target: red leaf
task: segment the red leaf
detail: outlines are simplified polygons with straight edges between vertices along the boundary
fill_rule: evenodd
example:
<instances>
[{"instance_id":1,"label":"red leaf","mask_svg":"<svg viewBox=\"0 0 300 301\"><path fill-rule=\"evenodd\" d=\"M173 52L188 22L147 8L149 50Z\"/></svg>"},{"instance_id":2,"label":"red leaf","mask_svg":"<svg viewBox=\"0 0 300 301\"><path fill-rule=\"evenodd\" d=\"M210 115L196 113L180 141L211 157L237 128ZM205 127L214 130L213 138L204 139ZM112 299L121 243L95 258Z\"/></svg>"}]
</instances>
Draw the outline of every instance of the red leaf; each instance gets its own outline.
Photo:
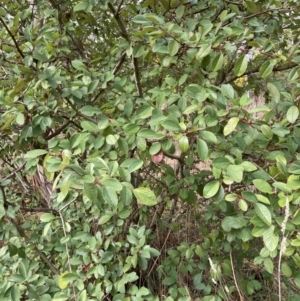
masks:
<instances>
[{"instance_id":1,"label":"red leaf","mask_svg":"<svg viewBox=\"0 0 300 301\"><path fill-rule=\"evenodd\" d=\"M161 151L156 154L152 156L152 159L153 163L157 163L156 164L161 162L163 158L163 152Z\"/></svg>"}]
</instances>

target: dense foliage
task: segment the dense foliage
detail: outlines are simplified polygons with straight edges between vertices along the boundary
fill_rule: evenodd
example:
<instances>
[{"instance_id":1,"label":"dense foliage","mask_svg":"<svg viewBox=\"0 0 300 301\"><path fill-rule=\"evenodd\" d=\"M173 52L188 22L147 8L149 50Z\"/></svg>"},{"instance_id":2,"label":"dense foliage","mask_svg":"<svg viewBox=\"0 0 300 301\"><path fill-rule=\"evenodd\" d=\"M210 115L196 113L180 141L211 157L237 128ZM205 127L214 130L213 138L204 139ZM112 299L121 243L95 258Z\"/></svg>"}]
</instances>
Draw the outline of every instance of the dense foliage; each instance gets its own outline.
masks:
<instances>
[{"instance_id":1,"label":"dense foliage","mask_svg":"<svg viewBox=\"0 0 300 301\"><path fill-rule=\"evenodd\" d=\"M147 0L143 1L73 0L21 0L15 1L3 0L0 5L0 131L1 135L0 154L0 300L79 300L204 300L299 300L300 276L299 232L300 216L300 178L299 75L300 49L299 45L300 7L297 1L261 0L230 1L224 0Z\"/></svg>"}]
</instances>

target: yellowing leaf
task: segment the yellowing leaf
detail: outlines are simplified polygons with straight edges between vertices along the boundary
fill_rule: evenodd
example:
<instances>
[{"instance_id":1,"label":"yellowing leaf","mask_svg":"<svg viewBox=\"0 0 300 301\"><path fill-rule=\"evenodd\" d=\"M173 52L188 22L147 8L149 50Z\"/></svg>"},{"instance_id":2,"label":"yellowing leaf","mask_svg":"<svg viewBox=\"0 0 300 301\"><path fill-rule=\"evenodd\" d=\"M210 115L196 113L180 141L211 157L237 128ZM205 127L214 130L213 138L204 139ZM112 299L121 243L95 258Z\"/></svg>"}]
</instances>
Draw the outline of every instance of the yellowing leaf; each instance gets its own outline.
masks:
<instances>
[{"instance_id":1,"label":"yellowing leaf","mask_svg":"<svg viewBox=\"0 0 300 301\"><path fill-rule=\"evenodd\" d=\"M65 289L68 285L68 282L64 280L63 281L63 276L67 274L68 274L68 272L64 272L61 274L60 275L58 279L58 285L61 290Z\"/></svg>"},{"instance_id":2,"label":"yellowing leaf","mask_svg":"<svg viewBox=\"0 0 300 301\"><path fill-rule=\"evenodd\" d=\"M149 188L145 187L140 187L135 189L134 188L133 192L135 196L139 203L140 203L147 206L152 206L157 204L157 199L155 195Z\"/></svg>"},{"instance_id":3,"label":"yellowing leaf","mask_svg":"<svg viewBox=\"0 0 300 301\"><path fill-rule=\"evenodd\" d=\"M232 117L232 119L231 117L225 126L223 132L225 136L227 136L234 131L239 121L239 118L237 117Z\"/></svg>"}]
</instances>

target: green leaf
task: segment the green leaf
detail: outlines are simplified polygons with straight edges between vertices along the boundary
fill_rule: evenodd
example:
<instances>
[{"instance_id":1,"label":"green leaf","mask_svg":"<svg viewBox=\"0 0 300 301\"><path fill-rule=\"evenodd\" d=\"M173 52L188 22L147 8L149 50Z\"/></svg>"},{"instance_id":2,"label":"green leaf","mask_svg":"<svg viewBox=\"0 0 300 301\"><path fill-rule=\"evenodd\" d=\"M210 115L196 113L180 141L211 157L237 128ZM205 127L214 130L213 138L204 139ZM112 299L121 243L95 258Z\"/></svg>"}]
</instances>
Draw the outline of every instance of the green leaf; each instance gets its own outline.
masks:
<instances>
[{"instance_id":1,"label":"green leaf","mask_svg":"<svg viewBox=\"0 0 300 301\"><path fill-rule=\"evenodd\" d=\"M245 212L248 210L248 205L246 201L242 199L240 199L238 203L240 209Z\"/></svg>"},{"instance_id":2,"label":"green leaf","mask_svg":"<svg viewBox=\"0 0 300 301\"><path fill-rule=\"evenodd\" d=\"M263 240L265 245L268 250L272 252L273 251L277 248L279 240L279 239L278 235L274 234L275 227L273 226L271 226L265 230L263 236Z\"/></svg>"},{"instance_id":3,"label":"green leaf","mask_svg":"<svg viewBox=\"0 0 300 301\"><path fill-rule=\"evenodd\" d=\"M208 147L205 141L199 138L197 140L197 152L200 160L205 161L208 159Z\"/></svg>"},{"instance_id":4,"label":"green leaf","mask_svg":"<svg viewBox=\"0 0 300 301\"><path fill-rule=\"evenodd\" d=\"M177 53L180 47L180 45L177 41L173 40L172 39L168 45L168 52L170 56L175 56Z\"/></svg>"},{"instance_id":5,"label":"green leaf","mask_svg":"<svg viewBox=\"0 0 300 301\"><path fill-rule=\"evenodd\" d=\"M109 205L113 207L117 207L118 203L118 198L117 194L114 189L113 189L110 187L103 187L102 194L103 198L107 203Z\"/></svg>"},{"instance_id":6,"label":"green leaf","mask_svg":"<svg viewBox=\"0 0 300 301\"><path fill-rule=\"evenodd\" d=\"M275 102L278 103L280 100L280 93L278 89L274 84L270 83L269 84L268 82L267 87L270 93L270 95Z\"/></svg>"},{"instance_id":7,"label":"green leaf","mask_svg":"<svg viewBox=\"0 0 300 301\"><path fill-rule=\"evenodd\" d=\"M162 126L167 130L174 132L180 132L181 130L181 128L178 122L178 121L173 120L169 119L168 119L166 120L162 123Z\"/></svg>"},{"instance_id":8,"label":"green leaf","mask_svg":"<svg viewBox=\"0 0 300 301\"><path fill-rule=\"evenodd\" d=\"M212 65L212 71L217 72L215 71L219 71L222 68L224 59L224 57L223 53L219 53L213 60Z\"/></svg>"},{"instance_id":9,"label":"green leaf","mask_svg":"<svg viewBox=\"0 0 300 301\"><path fill-rule=\"evenodd\" d=\"M273 135L272 129L267 125L262 125L261 128L261 130L264 136L269 139L272 139Z\"/></svg>"},{"instance_id":10,"label":"green leaf","mask_svg":"<svg viewBox=\"0 0 300 301\"><path fill-rule=\"evenodd\" d=\"M82 128L86 131L90 132L94 132L96 133L100 131L97 125L94 123L90 121L82 121L81 124Z\"/></svg>"},{"instance_id":11,"label":"green leaf","mask_svg":"<svg viewBox=\"0 0 300 301\"><path fill-rule=\"evenodd\" d=\"M214 159L212 163L212 167L213 166L219 169L226 169L227 167L230 163L228 159L224 157L219 157L215 159Z\"/></svg>"},{"instance_id":12,"label":"green leaf","mask_svg":"<svg viewBox=\"0 0 300 301\"><path fill-rule=\"evenodd\" d=\"M234 68L234 74L239 77L243 75L247 69L248 65L248 60L249 62L248 56L245 54L244 53L236 62Z\"/></svg>"},{"instance_id":13,"label":"green leaf","mask_svg":"<svg viewBox=\"0 0 300 301\"><path fill-rule=\"evenodd\" d=\"M95 202L97 199L98 195L98 191L97 186L93 183L86 183L85 181L84 186L84 192L87 197L93 202Z\"/></svg>"},{"instance_id":14,"label":"green leaf","mask_svg":"<svg viewBox=\"0 0 300 301\"><path fill-rule=\"evenodd\" d=\"M294 174L300 175L300 161L295 161L297 162L292 163L288 169L288 172Z\"/></svg>"},{"instance_id":15,"label":"green leaf","mask_svg":"<svg viewBox=\"0 0 300 301\"><path fill-rule=\"evenodd\" d=\"M234 99L235 93L235 92L233 88L230 84L224 84L221 86L221 90L224 96L230 99ZM236 117L235 117L233 118L238 118Z\"/></svg>"},{"instance_id":16,"label":"green leaf","mask_svg":"<svg viewBox=\"0 0 300 301\"><path fill-rule=\"evenodd\" d=\"M197 52L196 57L198 60L208 55L211 51L211 46L208 44L202 44L204 45L200 45L200 50Z\"/></svg>"},{"instance_id":17,"label":"green leaf","mask_svg":"<svg viewBox=\"0 0 300 301\"><path fill-rule=\"evenodd\" d=\"M188 137L184 136L182 136L179 140L178 144L179 146L180 151L184 153L188 152L189 148L189 142Z\"/></svg>"},{"instance_id":18,"label":"green leaf","mask_svg":"<svg viewBox=\"0 0 300 301\"><path fill-rule=\"evenodd\" d=\"M264 261L264 266L267 272L271 274L273 274L274 266L272 259L268 257L269 258L265 258Z\"/></svg>"},{"instance_id":19,"label":"green leaf","mask_svg":"<svg viewBox=\"0 0 300 301\"><path fill-rule=\"evenodd\" d=\"M117 137L114 135L110 134L108 135L107 135L105 139L107 144L110 145L115 145L117 142Z\"/></svg>"},{"instance_id":20,"label":"green leaf","mask_svg":"<svg viewBox=\"0 0 300 301\"><path fill-rule=\"evenodd\" d=\"M199 136L204 140L208 142L210 142L216 144L218 143L217 138L215 134L209 131L208 131L202 130L204 131L200 131Z\"/></svg>"},{"instance_id":21,"label":"green leaf","mask_svg":"<svg viewBox=\"0 0 300 301\"><path fill-rule=\"evenodd\" d=\"M287 120L291 123L295 123L295 122L297 119L299 115L299 110L297 106L292 106L288 109L287 114Z\"/></svg>"},{"instance_id":22,"label":"green leaf","mask_svg":"<svg viewBox=\"0 0 300 301\"><path fill-rule=\"evenodd\" d=\"M133 192L135 196L139 203L140 203L147 206L152 206L157 204L157 200L155 195L149 188L145 187L140 187L135 189L134 188Z\"/></svg>"},{"instance_id":23,"label":"green leaf","mask_svg":"<svg viewBox=\"0 0 300 301\"><path fill-rule=\"evenodd\" d=\"M165 135L163 134L157 133L154 131L150 129L142 129L138 132L137 136L141 138L150 139L160 139L164 138Z\"/></svg>"},{"instance_id":24,"label":"green leaf","mask_svg":"<svg viewBox=\"0 0 300 301\"><path fill-rule=\"evenodd\" d=\"M84 71L86 70L86 66L84 65L82 61L78 60L73 60L71 63L74 68L80 71Z\"/></svg>"},{"instance_id":25,"label":"green leaf","mask_svg":"<svg viewBox=\"0 0 300 301\"><path fill-rule=\"evenodd\" d=\"M284 276L285 275L287 277L291 277L293 273L291 267L287 264L289 263L283 262L281 265L281 270Z\"/></svg>"},{"instance_id":26,"label":"green leaf","mask_svg":"<svg viewBox=\"0 0 300 301\"><path fill-rule=\"evenodd\" d=\"M203 196L206 198L210 198L216 195L220 187L220 182L217 180L213 180L205 185L203 191Z\"/></svg>"},{"instance_id":27,"label":"green leaf","mask_svg":"<svg viewBox=\"0 0 300 301\"><path fill-rule=\"evenodd\" d=\"M257 170L257 167L252 163L248 161L244 161L239 165L243 167L244 171L249 172Z\"/></svg>"},{"instance_id":28,"label":"green leaf","mask_svg":"<svg viewBox=\"0 0 300 301\"><path fill-rule=\"evenodd\" d=\"M265 79L266 78L272 73L275 63L269 60L268 60L264 63L263 63L259 70L259 73L261 77Z\"/></svg>"},{"instance_id":29,"label":"green leaf","mask_svg":"<svg viewBox=\"0 0 300 301\"><path fill-rule=\"evenodd\" d=\"M40 220L43 222L49 222L55 219L56 219L56 215L55 217L52 213L43 213L45 214L41 215Z\"/></svg>"},{"instance_id":30,"label":"green leaf","mask_svg":"<svg viewBox=\"0 0 300 301\"><path fill-rule=\"evenodd\" d=\"M94 80L89 84L88 89L88 93L91 93L95 91L99 84L99 79L95 79L97 80ZM94 107L94 108L97 112L97 108Z\"/></svg>"},{"instance_id":31,"label":"green leaf","mask_svg":"<svg viewBox=\"0 0 300 301\"><path fill-rule=\"evenodd\" d=\"M16 119L16 123L19 125L23 125L25 121L25 117L23 113L19 113L18 115L17 113Z\"/></svg>"},{"instance_id":32,"label":"green leaf","mask_svg":"<svg viewBox=\"0 0 300 301\"><path fill-rule=\"evenodd\" d=\"M93 116L93 115L101 113L101 110L94 107L90 105L89 105L82 107L80 110L81 113L87 116Z\"/></svg>"},{"instance_id":33,"label":"green leaf","mask_svg":"<svg viewBox=\"0 0 300 301\"><path fill-rule=\"evenodd\" d=\"M232 180L239 183L243 180L243 174L244 168L242 166L238 165L229 165L226 170L228 175L230 178Z\"/></svg>"},{"instance_id":34,"label":"green leaf","mask_svg":"<svg viewBox=\"0 0 300 301\"><path fill-rule=\"evenodd\" d=\"M150 155L154 155L158 153L161 149L161 143L155 143L153 144L152 144L149 150L149 153Z\"/></svg>"},{"instance_id":35,"label":"green leaf","mask_svg":"<svg viewBox=\"0 0 300 301\"><path fill-rule=\"evenodd\" d=\"M255 187L259 190L264 193L268 193L271 194L273 193L272 188L270 184L264 180L260 179L256 179L252 181L254 182L253 183Z\"/></svg>"},{"instance_id":36,"label":"green leaf","mask_svg":"<svg viewBox=\"0 0 300 301\"><path fill-rule=\"evenodd\" d=\"M246 220L241 217L230 216L226 216L222 221L222 227L226 232L230 232L232 228L234 229L238 229L242 228L248 223L247 220Z\"/></svg>"},{"instance_id":37,"label":"green leaf","mask_svg":"<svg viewBox=\"0 0 300 301\"><path fill-rule=\"evenodd\" d=\"M105 215L101 216L98 222L99 225L102 225L108 222L112 217L112 215Z\"/></svg>"},{"instance_id":38,"label":"green leaf","mask_svg":"<svg viewBox=\"0 0 300 301\"><path fill-rule=\"evenodd\" d=\"M109 187L116 191L121 191L123 186L122 185L116 178L105 178L105 179L101 181L101 184L106 187Z\"/></svg>"},{"instance_id":39,"label":"green leaf","mask_svg":"<svg viewBox=\"0 0 300 301\"><path fill-rule=\"evenodd\" d=\"M24 158L28 159L35 158L42 155L46 154L49 152L46 150L40 149L36 149L34 150L29 151L25 154Z\"/></svg>"},{"instance_id":40,"label":"green leaf","mask_svg":"<svg viewBox=\"0 0 300 301\"><path fill-rule=\"evenodd\" d=\"M12 286L11 293L11 297L12 299L10 300L15 301L20 301L21 299L21 295L19 285L16 285L16 284Z\"/></svg>"},{"instance_id":41,"label":"green leaf","mask_svg":"<svg viewBox=\"0 0 300 301\"><path fill-rule=\"evenodd\" d=\"M230 118L224 128L223 132L225 136L227 136L234 131L239 121L239 118L237 117L234 117Z\"/></svg>"},{"instance_id":42,"label":"green leaf","mask_svg":"<svg viewBox=\"0 0 300 301\"><path fill-rule=\"evenodd\" d=\"M85 10L89 5L89 3L87 2L82 1L84 2L80 2L76 5L75 6L73 10L74 10L74 12L83 10L84 12Z\"/></svg>"},{"instance_id":43,"label":"green leaf","mask_svg":"<svg viewBox=\"0 0 300 301\"><path fill-rule=\"evenodd\" d=\"M150 22L142 15L136 15L133 19L132 21L135 23L140 24L145 24L143 25L147 24L150 24Z\"/></svg>"},{"instance_id":44,"label":"green leaf","mask_svg":"<svg viewBox=\"0 0 300 301\"><path fill-rule=\"evenodd\" d=\"M136 113L135 113L137 118L141 119L145 119L151 116L152 116L153 107L147 104L143 105L137 109Z\"/></svg>"},{"instance_id":45,"label":"green leaf","mask_svg":"<svg viewBox=\"0 0 300 301\"><path fill-rule=\"evenodd\" d=\"M143 162L142 160L134 159L128 167L128 172L131 173L139 169L143 166Z\"/></svg>"},{"instance_id":46,"label":"green leaf","mask_svg":"<svg viewBox=\"0 0 300 301\"><path fill-rule=\"evenodd\" d=\"M255 205L254 203L254 208L257 215L263 222L269 226L271 226L272 222L271 212L270 211L266 205L260 203L256 203Z\"/></svg>"}]
</instances>

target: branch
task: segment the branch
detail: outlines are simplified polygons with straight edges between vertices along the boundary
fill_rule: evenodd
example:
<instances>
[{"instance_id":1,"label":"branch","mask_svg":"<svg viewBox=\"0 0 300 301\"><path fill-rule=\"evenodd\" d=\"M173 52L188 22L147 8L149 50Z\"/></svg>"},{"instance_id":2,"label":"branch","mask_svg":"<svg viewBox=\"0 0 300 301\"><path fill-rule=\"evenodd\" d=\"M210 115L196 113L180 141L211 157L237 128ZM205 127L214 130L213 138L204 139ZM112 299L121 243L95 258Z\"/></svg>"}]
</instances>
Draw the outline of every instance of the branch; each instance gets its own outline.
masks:
<instances>
[{"instance_id":1,"label":"branch","mask_svg":"<svg viewBox=\"0 0 300 301\"><path fill-rule=\"evenodd\" d=\"M33 208L23 207L18 208L22 211L29 212L49 212L54 214L57 215L59 214L57 210L49 208Z\"/></svg>"},{"instance_id":2,"label":"branch","mask_svg":"<svg viewBox=\"0 0 300 301\"><path fill-rule=\"evenodd\" d=\"M54 274L58 275L59 273L59 272L56 268L47 258L44 253L40 251L36 245L34 245L34 248L40 257L44 262L50 269ZM31 244L29 237L28 237L24 231L13 218L7 217L6 217L15 227L19 233L25 240L27 244Z\"/></svg>"},{"instance_id":3,"label":"branch","mask_svg":"<svg viewBox=\"0 0 300 301\"><path fill-rule=\"evenodd\" d=\"M234 76L223 82L219 83L220 85L221 83L226 84L236 80L237 79L246 75L250 75L259 72L259 70L262 64L258 65L260 66L257 66L251 70L247 71L242 75L240 76ZM274 66L273 71L276 72L288 70L293 68L299 65L300 64L295 63L291 63L286 65L275 67Z\"/></svg>"},{"instance_id":4,"label":"branch","mask_svg":"<svg viewBox=\"0 0 300 301\"><path fill-rule=\"evenodd\" d=\"M17 50L23 59L24 59L24 55L18 45L13 35L9 29L6 24L0 16L0 21L6 29L8 33L12 39L17 49Z\"/></svg>"},{"instance_id":5,"label":"branch","mask_svg":"<svg viewBox=\"0 0 300 301\"><path fill-rule=\"evenodd\" d=\"M114 68L112 73L114 74L112 75L116 75L116 74L124 62L126 57L126 52L123 52L119 60Z\"/></svg>"},{"instance_id":6,"label":"branch","mask_svg":"<svg viewBox=\"0 0 300 301\"><path fill-rule=\"evenodd\" d=\"M273 11L284 10L290 10L296 7L296 8L300 6L298 5L294 6L284 7L280 7L266 10L259 12L258 12L248 16L243 17L244 20L249 19L255 17L259 15L265 14Z\"/></svg>"},{"instance_id":7,"label":"branch","mask_svg":"<svg viewBox=\"0 0 300 301\"><path fill-rule=\"evenodd\" d=\"M59 273L59 272L55 267L47 258L44 253L40 251L36 245L34 245L34 248L35 250L44 262L51 270L54 274L58 275ZM7 216L6 217L15 227L19 233L25 240L27 244L31 244L29 237L28 237L24 231L14 219ZM2 192L4 204L9 204L11 203L7 201L5 192L3 186L0 185L1 190Z\"/></svg>"},{"instance_id":8,"label":"branch","mask_svg":"<svg viewBox=\"0 0 300 301\"><path fill-rule=\"evenodd\" d=\"M125 39L129 42L130 42L130 38L124 25L121 19L120 18L119 14L114 8L113 6L109 1L108 5L121 31L121 33Z\"/></svg>"},{"instance_id":9,"label":"branch","mask_svg":"<svg viewBox=\"0 0 300 301\"><path fill-rule=\"evenodd\" d=\"M179 156L174 155L166 152L164 150L163 152L164 156L168 157L169 158L177 160L182 164L184 164L184 160Z\"/></svg>"},{"instance_id":10,"label":"branch","mask_svg":"<svg viewBox=\"0 0 300 301\"><path fill-rule=\"evenodd\" d=\"M26 162L24 162L21 166L16 169L4 178L1 180L0 181L1 182L5 181L5 180L10 178L11 177L17 172L21 170L26 164Z\"/></svg>"},{"instance_id":11,"label":"branch","mask_svg":"<svg viewBox=\"0 0 300 301\"><path fill-rule=\"evenodd\" d=\"M46 141L49 140L58 135L71 123L73 122L70 119L68 122L63 125L53 133L49 135L45 138Z\"/></svg>"},{"instance_id":12,"label":"branch","mask_svg":"<svg viewBox=\"0 0 300 301\"><path fill-rule=\"evenodd\" d=\"M135 59L132 55L133 60L132 58L134 68L135 80L136 87L138 92L138 96L141 97L143 97L143 94L140 81L140 76L139 74L138 61L136 57Z\"/></svg>"},{"instance_id":13,"label":"branch","mask_svg":"<svg viewBox=\"0 0 300 301\"><path fill-rule=\"evenodd\" d=\"M123 4L124 0L121 0L117 8L116 14L120 15L119 14L121 9L121 7Z\"/></svg>"},{"instance_id":14,"label":"branch","mask_svg":"<svg viewBox=\"0 0 300 301\"><path fill-rule=\"evenodd\" d=\"M131 42L130 38L124 25L119 15L119 11L116 11L111 3L108 3L108 5L121 31L122 36L129 42ZM136 87L138 94L139 97L143 97L143 95L140 82L140 77L138 65L138 59L132 56L132 60L134 68L134 72L135 80Z\"/></svg>"}]
</instances>

